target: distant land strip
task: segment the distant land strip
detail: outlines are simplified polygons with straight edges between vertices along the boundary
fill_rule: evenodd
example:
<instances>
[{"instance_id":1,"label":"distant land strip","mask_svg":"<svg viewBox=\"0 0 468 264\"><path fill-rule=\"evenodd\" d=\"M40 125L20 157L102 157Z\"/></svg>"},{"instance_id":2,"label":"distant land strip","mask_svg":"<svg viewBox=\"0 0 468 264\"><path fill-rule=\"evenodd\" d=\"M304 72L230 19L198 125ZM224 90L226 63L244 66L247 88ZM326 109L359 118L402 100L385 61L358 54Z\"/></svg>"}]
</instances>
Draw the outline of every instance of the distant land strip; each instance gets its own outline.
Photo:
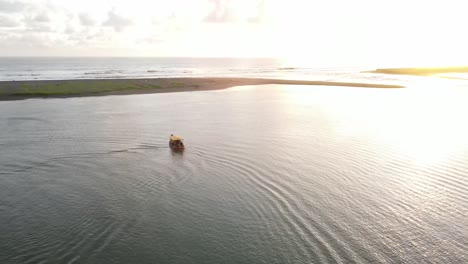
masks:
<instances>
[{"instance_id":1,"label":"distant land strip","mask_svg":"<svg viewBox=\"0 0 468 264\"><path fill-rule=\"evenodd\" d=\"M408 68L387 68L377 69L373 71L370 71L370 73L379 73L390 74L413 75L429 75L449 73L468 73L468 66L458 66L456 67L442 67Z\"/></svg>"},{"instance_id":2,"label":"distant land strip","mask_svg":"<svg viewBox=\"0 0 468 264\"><path fill-rule=\"evenodd\" d=\"M76 80L45 80L23 81L0 81L0 100L19 100L33 98L61 98L91 96L163 93L189 91L214 90L227 88L236 86L270 84L306 85L341 86L376 88L403 88L405 86L380 84L318 81L292 80L252 78L154 78L150 79L98 79Z\"/></svg>"}]
</instances>

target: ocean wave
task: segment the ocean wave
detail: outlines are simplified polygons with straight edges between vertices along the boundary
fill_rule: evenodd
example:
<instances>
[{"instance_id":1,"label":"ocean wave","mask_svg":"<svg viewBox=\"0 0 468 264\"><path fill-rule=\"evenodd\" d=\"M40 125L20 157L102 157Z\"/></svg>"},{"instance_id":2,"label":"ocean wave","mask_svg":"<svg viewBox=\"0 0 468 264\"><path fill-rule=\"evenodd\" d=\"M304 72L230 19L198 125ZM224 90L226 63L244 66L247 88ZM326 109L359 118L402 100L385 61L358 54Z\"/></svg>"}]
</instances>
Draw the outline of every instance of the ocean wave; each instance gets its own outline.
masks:
<instances>
[{"instance_id":1,"label":"ocean wave","mask_svg":"<svg viewBox=\"0 0 468 264\"><path fill-rule=\"evenodd\" d=\"M102 75L115 74L117 74L115 73L120 74L125 72L122 70L107 70L103 71L99 71L89 72L85 72L84 75Z\"/></svg>"},{"instance_id":2,"label":"ocean wave","mask_svg":"<svg viewBox=\"0 0 468 264\"><path fill-rule=\"evenodd\" d=\"M6 74L6 76L11 77L21 77L36 76L40 76L42 75L37 73L27 74L18 74L12 73L14 74Z\"/></svg>"}]
</instances>

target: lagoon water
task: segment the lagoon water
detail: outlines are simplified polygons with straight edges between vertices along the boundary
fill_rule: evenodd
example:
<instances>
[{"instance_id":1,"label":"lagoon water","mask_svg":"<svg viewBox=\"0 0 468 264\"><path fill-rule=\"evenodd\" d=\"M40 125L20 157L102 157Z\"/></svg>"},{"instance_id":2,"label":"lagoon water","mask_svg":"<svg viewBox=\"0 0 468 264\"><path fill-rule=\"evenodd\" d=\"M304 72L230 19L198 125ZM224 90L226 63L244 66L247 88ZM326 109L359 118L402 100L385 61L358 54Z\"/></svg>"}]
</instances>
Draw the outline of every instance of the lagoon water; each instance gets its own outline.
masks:
<instances>
[{"instance_id":1,"label":"lagoon water","mask_svg":"<svg viewBox=\"0 0 468 264\"><path fill-rule=\"evenodd\" d=\"M217 91L59 99L35 99L22 101L0 102L0 263L468 263L468 124L466 120L468 92L462 87L417 87L405 89L368 89L340 87L266 85L234 88ZM183 154L172 153L166 145L171 132L185 136L187 149Z\"/></svg>"}]
</instances>

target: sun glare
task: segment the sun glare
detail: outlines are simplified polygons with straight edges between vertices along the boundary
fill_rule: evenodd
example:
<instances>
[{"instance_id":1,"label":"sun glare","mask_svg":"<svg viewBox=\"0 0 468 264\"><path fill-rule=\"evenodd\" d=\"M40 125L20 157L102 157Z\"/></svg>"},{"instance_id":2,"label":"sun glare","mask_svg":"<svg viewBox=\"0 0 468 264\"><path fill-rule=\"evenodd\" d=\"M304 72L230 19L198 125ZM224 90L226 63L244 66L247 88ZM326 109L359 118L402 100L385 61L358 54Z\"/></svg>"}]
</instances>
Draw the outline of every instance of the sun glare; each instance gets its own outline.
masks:
<instances>
[{"instance_id":1,"label":"sun glare","mask_svg":"<svg viewBox=\"0 0 468 264\"><path fill-rule=\"evenodd\" d=\"M291 87L283 94L286 105L285 109L295 113L301 109L306 112L312 109L320 109L321 113L326 116L327 124L333 124L334 138L338 141L347 142L351 139L370 140L373 144L386 146L382 149L389 149L413 163L422 166L431 166L445 161L464 149L458 142L462 139L468 140L468 123L464 122L465 105L464 100L468 94L468 92L461 90L455 90L461 94L454 100L454 93L447 93L441 89L445 80L440 80L437 87L421 83L411 88L400 90L352 90L345 88L315 87L312 92L309 87Z\"/></svg>"},{"instance_id":2,"label":"sun glare","mask_svg":"<svg viewBox=\"0 0 468 264\"><path fill-rule=\"evenodd\" d=\"M423 8L419 3L407 3L407 1L393 1L389 3L374 3L375 1L360 0L351 2L341 3L338 9L336 3L317 3L313 1L300 1L293 5L288 2L274 2L270 8L270 18L266 27L276 38L277 44L276 55L301 64L315 62L335 65L339 64L370 65L378 65L382 67L442 66L466 64L468 57L464 51L468 43L468 38L463 34L465 15L457 7L459 3L451 3L446 5L441 2L435 3L425 3Z\"/></svg>"},{"instance_id":3,"label":"sun glare","mask_svg":"<svg viewBox=\"0 0 468 264\"><path fill-rule=\"evenodd\" d=\"M366 0L342 1L308 1L304 0L290 1L273 0L263 1L212 1L208 0L190 1L134 0L102 1L42 0L30 5L31 14L24 13L24 17L35 17L37 8L47 21L41 22L45 31L33 35L42 46L53 56L53 51L66 50L72 56L94 53L97 46L101 51L106 49L106 55L129 56L250 57L269 57L284 58L291 64L309 66L354 66L407 67L463 65L468 61L468 54L464 51L468 45L468 37L463 32L468 21L463 2L453 0L441 1L411 2L400 0L381 2ZM22 50L15 45L15 27L2 30L3 36L0 51L8 52L2 45ZM19 25L17 35L29 32ZM22 18L12 16L10 20L20 22ZM83 16L87 22L83 25ZM46 6L52 7L48 12Z\"/></svg>"},{"instance_id":4,"label":"sun glare","mask_svg":"<svg viewBox=\"0 0 468 264\"><path fill-rule=\"evenodd\" d=\"M418 87L415 86L400 94L407 99L401 100L397 103L384 108L387 112L381 116L382 133L379 136L380 140L388 143L402 155L404 155L414 162L421 165L431 165L443 161L462 149L458 148L460 139L464 138L468 141L468 125L464 120L462 109L464 104L461 99L457 100L453 100L453 94L448 95L438 87L425 85ZM424 88L424 92L420 91ZM466 96L466 92L462 93Z\"/></svg>"}]
</instances>

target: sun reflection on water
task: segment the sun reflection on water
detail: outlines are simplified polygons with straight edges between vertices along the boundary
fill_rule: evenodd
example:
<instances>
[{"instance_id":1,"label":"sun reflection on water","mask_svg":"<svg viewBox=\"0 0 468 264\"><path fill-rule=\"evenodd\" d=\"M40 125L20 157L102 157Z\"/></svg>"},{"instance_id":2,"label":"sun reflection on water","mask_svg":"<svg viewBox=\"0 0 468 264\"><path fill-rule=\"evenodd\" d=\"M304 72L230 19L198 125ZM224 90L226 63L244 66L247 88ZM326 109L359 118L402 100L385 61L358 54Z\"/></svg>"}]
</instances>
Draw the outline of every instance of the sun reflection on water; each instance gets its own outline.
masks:
<instances>
[{"instance_id":1,"label":"sun reflection on water","mask_svg":"<svg viewBox=\"0 0 468 264\"><path fill-rule=\"evenodd\" d=\"M468 92L454 87L448 87L443 80L434 82L428 81L408 88L395 90L350 88L346 87L313 87L301 86L285 88L283 95L286 102L286 111L304 111L304 114L310 114L314 111L321 111L334 126L334 132L337 139L359 138L361 140L373 141L377 144L385 145L400 155L404 156L417 165L428 166L443 161L465 148L463 142L468 142L468 124L465 117L468 107L465 103Z\"/></svg>"}]
</instances>

